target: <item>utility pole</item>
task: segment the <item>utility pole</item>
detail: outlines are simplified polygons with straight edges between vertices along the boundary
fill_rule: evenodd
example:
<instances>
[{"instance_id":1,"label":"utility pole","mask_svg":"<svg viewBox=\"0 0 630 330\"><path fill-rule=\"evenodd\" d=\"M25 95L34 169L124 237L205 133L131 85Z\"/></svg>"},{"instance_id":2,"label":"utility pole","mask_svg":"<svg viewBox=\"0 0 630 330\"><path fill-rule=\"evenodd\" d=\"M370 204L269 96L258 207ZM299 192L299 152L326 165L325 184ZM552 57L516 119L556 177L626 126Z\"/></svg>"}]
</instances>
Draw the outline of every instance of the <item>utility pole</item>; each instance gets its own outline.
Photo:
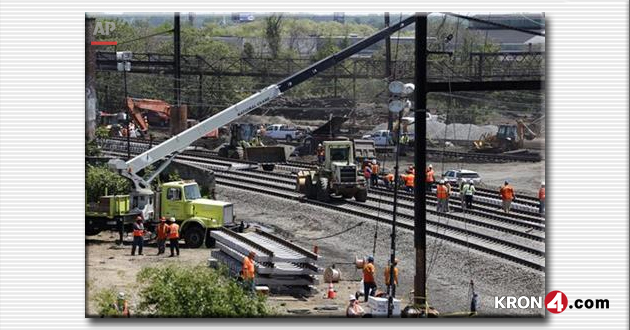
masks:
<instances>
[{"instance_id":1,"label":"utility pole","mask_svg":"<svg viewBox=\"0 0 630 330\"><path fill-rule=\"evenodd\" d=\"M174 98L176 101L176 105L178 108L181 104L181 92L180 94L181 86L181 81L180 83L181 76L181 72L180 59L181 55L180 53L181 49L180 44L180 13L176 12L174 15L174 94Z\"/></svg>"},{"instance_id":2,"label":"utility pole","mask_svg":"<svg viewBox=\"0 0 630 330\"><path fill-rule=\"evenodd\" d=\"M385 75L387 78L388 85L392 81L391 62L391 39L388 35L385 40ZM390 111L388 111L388 123L387 128L391 133L393 129L393 119L394 114ZM384 19L385 27L389 27L390 23L390 19L389 12L385 12ZM388 96L388 100L391 96L391 92Z\"/></svg>"},{"instance_id":3,"label":"utility pole","mask_svg":"<svg viewBox=\"0 0 630 330\"><path fill-rule=\"evenodd\" d=\"M85 22L85 36L86 34L85 43L85 55L86 61L85 74L85 109L86 113L85 118L86 121L85 126L86 130L85 134L87 142L95 139L96 121L96 105L97 101L95 83L95 70L96 62L94 46L91 45L95 23L95 18L91 17L86 17Z\"/></svg>"},{"instance_id":4,"label":"utility pole","mask_svg":"<svg viewBox=\"0 0 630 330\"><path fill-rule=\"evenodd\" d=\"M415 201L414 216L414 245L416 252L416 271L414 279L414 304L419 305L426 305L426 295L427 291L426 280L426 190L425 182L426 172L426 98L428 90L427 85L427 13L416 13L415 26L415 117L414 125L415 133L415 148L414 163L417 172L414 179L414 197Z\"/></svg>"}]
</instances>

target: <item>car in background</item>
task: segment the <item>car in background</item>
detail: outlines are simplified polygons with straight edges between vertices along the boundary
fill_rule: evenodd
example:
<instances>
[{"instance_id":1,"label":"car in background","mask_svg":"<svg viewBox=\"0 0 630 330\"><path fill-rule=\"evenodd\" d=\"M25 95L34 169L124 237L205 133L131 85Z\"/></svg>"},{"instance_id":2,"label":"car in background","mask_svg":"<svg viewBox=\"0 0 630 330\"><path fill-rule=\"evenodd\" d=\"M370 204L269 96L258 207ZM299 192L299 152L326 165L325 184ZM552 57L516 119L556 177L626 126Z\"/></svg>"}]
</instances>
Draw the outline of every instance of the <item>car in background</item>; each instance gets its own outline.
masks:
<instances>
[{"instance_id":1,"label":"car in background","mask_svg":"<svg viewBox=\"0 0 630 330\"><path fill-rule=\"evenodd\" d=\"M286 142L291 142L300 139L302 136L302 131L297 128L286 125L278 124L273 124L275 125L270 125L266 127L265 136L278 140L286 140Z\"/></svg>"},{"instance_id":2,"label":"car in background","mask_svg":"<svg viewBox=\"0 0 630 330\"><path fill-rule=\"evenodd\" d=\"M378 146L389 146L394 144L393 141L393 137L392 133L388 130L378 130L378 131L368 134L362 136L362 139L367 140L373 140L375 145Z\"/></svg>"},{"instance_id":3,"label":"car in background","mask_svg":"<svg viewBox=\"0 0 630 330\"><path fill-rule=\"evenodd\" d=\"M481 176L477 172L469 170L463 169L454 169L446 171L442 176L442 179L452 184L458 184L463 179L472 180L476 184L481 183Z\"/></svg>"}]
</instances>

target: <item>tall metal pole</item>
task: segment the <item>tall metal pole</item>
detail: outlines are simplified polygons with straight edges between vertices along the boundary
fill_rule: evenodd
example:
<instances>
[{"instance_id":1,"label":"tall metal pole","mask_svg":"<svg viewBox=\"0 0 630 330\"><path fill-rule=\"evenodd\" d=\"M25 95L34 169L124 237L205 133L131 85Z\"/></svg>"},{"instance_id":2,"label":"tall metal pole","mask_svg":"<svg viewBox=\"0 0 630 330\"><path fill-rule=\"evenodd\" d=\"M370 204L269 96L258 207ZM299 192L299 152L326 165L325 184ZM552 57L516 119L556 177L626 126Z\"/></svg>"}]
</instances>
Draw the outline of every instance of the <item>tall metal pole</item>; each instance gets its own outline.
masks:
<instances>
[{"instance_id":1,"label":"tall metal pole","mask_svg":"<svg viewBox=\"0 0 630 330\"><path fill-rule=\"evenodd\" d=\"M388 85L392 81L391 58L391 39L388 35L385 40L385 75L387 78ZM391 132L393 129L393 120L394 116L392 112L388 110L388 122L387 129ZM384 17L385 27L388 27L390 24L390 19L389 12L385 12ZM387 95L391 96L391 93Z\"/></svg>"},{"instance_id":2,"label":"tall metal pole","mask_svg":"<svg viewBox=\"0 0 630 330\"><path fill-rule=\"evenodd\" d=\"M393 211L392 224L391 241L390 252L391 250L390 261L390 267L388 276L390 285L388 287L388 307L387 318L392 317L394 306L393 299L395 298L396 290L396 286L394 282L394 274L396 254L396 228L397 202L399 183L399 165L401 129L399 124L399 128L397 132L396 143L395 172L394 180ZM400 124L403 111L400 111L398 118Z\"/></svg>"},{"instance_id":3,"label":"tall metal pole","mask_svg":"<svg viewBox=\"0 0 630 330\"><path fill-rule=\"evenodd\" d=\"M96 81L95 77L96 73L96 58L95 47L91 45L91 42L94 38L93 34L95 23L95 18L91 17L86 17L85 22L85 34L86 38L85 47L85 56L86 60L85 65L85 89L86 93L85 98L85 109L86 113L85 118L86 122L85 124L86 132L85 136L87 141L91 141L95 138L96 122L96 105L97 101L96 90Z\"/></svg>"},{"instance_id":4,"label":"tall metal pole","mask_svg":"<svg viewBox=\"0 0 630 330\"><path fill-rule=\"evenodd\" d=\"M415 202L414 215L414 244L416 252L416 273L414 279L414 304L425 304L427 291L426 282L426 204L425 196L426 190L425 184L426 168L426 106L427 84L427 13L416 13L415 28L415 118L414 126L415 130L415 148L414 163L417 172L414 179L415 192L414 193Z\"/></svg>"},{"instance_id":5,"label":"tall metal pole","mask_svg":"<svg viewBox=\"0 0 630 330\"><path fill-rule=\"evenodd\" d=\"M130 146L131 124L131 114L130 112L127 116L127 159L129 160L131 159ZM126 67L126 63L127 62L123 61L123 75L124 91L125 99L124 97L125 107L127 103L128 92L127 88Z\"/></svg>"},{"instance_id":6,"label":"tall metal pole","mask_svg":"<svg viewBox=\"0 0 630 330\"><path fill-rule=\"evenodd\" d=\"M180 13L176 12L174 15L174 79L174 94L177 107L181 106L181 96L180 92L181 88L181 75L180 56L181 58L180 50L181 52L180 43Z\"/></svg>"}]
</instances>

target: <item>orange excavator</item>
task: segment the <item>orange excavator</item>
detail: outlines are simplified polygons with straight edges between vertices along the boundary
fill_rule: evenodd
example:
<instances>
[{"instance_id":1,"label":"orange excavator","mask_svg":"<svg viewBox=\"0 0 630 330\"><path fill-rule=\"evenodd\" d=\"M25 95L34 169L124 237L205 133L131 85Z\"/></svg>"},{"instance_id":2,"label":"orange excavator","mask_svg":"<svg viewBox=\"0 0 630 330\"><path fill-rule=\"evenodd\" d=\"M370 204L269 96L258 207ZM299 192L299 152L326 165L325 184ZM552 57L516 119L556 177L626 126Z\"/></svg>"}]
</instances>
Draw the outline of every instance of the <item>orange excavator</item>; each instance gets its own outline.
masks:
<instances>
[{"instance_id":1,"label":"orange excavator","mask_svg":"<svg viewBox=\"0 0 630 330\"><path fill-rule=\"evenodd\" d=\"M171 105L165 101L153 99L145 99L127 98L126 102L131 118L140 130L143 136L148 132L149 125L165 127L169 125Z\"/></svg>"}]
</instances>

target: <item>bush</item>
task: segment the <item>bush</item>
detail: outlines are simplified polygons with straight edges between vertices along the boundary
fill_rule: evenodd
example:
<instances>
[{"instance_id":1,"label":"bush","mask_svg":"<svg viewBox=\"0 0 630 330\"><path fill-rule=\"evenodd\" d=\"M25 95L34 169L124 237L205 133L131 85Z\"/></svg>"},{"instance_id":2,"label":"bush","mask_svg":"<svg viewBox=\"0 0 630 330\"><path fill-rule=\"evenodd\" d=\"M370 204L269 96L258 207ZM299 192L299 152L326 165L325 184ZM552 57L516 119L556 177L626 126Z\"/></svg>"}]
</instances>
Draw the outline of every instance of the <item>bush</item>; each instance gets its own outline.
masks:
<instances>
[{"instance_id":1,"label":"bush","mask_svg":"<svg viewBox=\"0 0 630 330\"><path fill-rule=\"evenodd\" d=\"M112 317L119 316L118 312L114 307L117 300L117 296L116 292L112 289L104 289L95 294L94 299L97 305L97 312L99 316L106 317Z\"/></svg>"},{"instance_id":2,"label":"bush","mask_svg":"<svg viewBox=\"0 0 630 330\"><path fill-rule=\"evenodd\" d=\"M130 182L116 173L110 170L105 166L96 166L88 165L86 172L86 182L87 198L89 202L97 201L100 196L104 195L107 189L107 193L111 195L116 194L128 194L131 188Z\"/></svg>"},{"instance_id":3,"label":"bush","mask_svg":"<svg viewBox=\"0 0 630 330\"><path fill-rule=\"evenodd\" d=\"M215 270L202 265L196 266L170 265L166 267L151 267L142 269L137 278L139 282L144 284L140 294L140 302L138 306L138 314L157 317L260 317L269 315L264 296L255 295L245 291L239 283L229 277L225 270Z\"/></svg>"}]
</instances>

